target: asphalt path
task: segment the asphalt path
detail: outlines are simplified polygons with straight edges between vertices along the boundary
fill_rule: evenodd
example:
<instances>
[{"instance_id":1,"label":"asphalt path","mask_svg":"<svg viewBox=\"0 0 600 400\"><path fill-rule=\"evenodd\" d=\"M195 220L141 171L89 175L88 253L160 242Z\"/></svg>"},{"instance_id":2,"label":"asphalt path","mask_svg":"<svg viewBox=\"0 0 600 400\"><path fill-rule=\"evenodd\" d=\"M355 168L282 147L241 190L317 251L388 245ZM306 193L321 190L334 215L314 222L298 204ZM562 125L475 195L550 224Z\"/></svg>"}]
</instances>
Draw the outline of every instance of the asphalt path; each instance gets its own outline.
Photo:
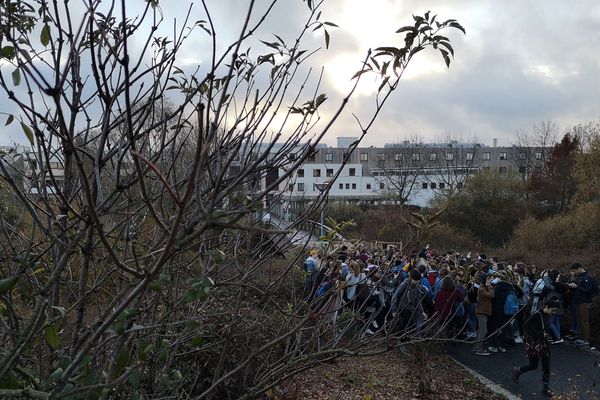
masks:
<instances>
[{"instance_id":1,"label":"asphalt path","mask_svg":"<svg viewBox=\"0 0 600 400\"><path fill-rule=\"evenodd\" d=\"M449 355L461 363L517 396L525 400L546 398L541 394L542 384L542 378L541 361L536 371L531 371L520 376L518 385L512 382L511 374L513 366L522 366L528 364L523 344L517 344L513 347L509 347L507 353L493 353L489 356L478 356L472 352L472 345L460 343L448 348ZM570 343L551 345L550 371L551 369L550 388L556 394L568 394L577 393L576 399L587 400L600 399L600 367L596 366L600 359L600 352L578 349Z\"/></svg>"}]
</instances>

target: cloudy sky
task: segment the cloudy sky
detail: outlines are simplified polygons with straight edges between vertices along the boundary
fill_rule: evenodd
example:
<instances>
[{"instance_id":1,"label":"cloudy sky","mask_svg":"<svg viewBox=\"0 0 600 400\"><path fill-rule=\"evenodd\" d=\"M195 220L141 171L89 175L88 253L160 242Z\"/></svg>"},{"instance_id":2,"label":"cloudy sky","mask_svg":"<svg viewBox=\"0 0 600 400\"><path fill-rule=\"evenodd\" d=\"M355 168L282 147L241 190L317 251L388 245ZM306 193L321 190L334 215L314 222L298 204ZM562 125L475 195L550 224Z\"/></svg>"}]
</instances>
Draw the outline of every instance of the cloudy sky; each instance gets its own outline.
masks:
<instances>
[{"instance_id":1,"label":"cloudy sky","mask_svg":"<svg viewBox=\"0 0 600 400\"><path fill-rule=\"evenodd\" d=\"M449 70L438 53L423 53L408 68L399 88L382 113L363 143L376 146L417 136L426 141L435 141L448 137L465 140L476 140L490 146L494 137L503 145L513 144L518 131L529 132L543 121L554 121L562 133L573 125L598 120L600 115L600 2L596 0L580 0L569 2L562 0L523 0L515 1L483 0L326 0L321 19L333 22L340 27L329 29L331 40L329 49L323 49L310 60L313 66L325 65L325 72L322 91L329 95L323 113L324 120L337 107L349 88L350 80L369 48L399 44L400 35L393 33L402 26L412 24L412 13L421 15L428 10L439 15L439 19L455 18L466 30L466 36L455 30L450 36L456 53ZM272 32L286 39L292 39L302 26L308 6L300 0L281 0L261 30L255 35L256 39L273 40ZM325 138L325 142L334 146L336 136L357 136L360 131L352 113L364 118L372 111L377 83L366 78L349 105L347 112ZM218 28L218 45L224 45L237 35L247 0L207 0L212 16ZM205 61L209 44L206 35L197 34L190 39L179 61L190 70ZM181 18L184 0L162 0L161 4L166 19ZM0 144L25 141L16 123L9 127L0 128ZM309 35L307 46L325 46L322 31ZM195 4L192 19L204 19L201 5ZM12 111L7 100L1 100L0 112ZM258 0L259 6L264 8L265 0Z\"/></svg>"}]
</instances>

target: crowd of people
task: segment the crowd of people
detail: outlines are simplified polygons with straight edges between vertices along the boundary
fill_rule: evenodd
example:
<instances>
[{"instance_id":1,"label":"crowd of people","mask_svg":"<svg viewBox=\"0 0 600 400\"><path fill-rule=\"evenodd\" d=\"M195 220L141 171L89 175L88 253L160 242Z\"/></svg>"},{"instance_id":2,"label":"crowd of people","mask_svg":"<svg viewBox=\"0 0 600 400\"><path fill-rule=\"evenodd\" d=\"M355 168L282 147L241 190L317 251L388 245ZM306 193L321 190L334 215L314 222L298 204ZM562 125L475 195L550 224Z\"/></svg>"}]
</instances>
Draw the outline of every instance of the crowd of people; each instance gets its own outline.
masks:
<instances>
[{"instance_id":1,"label":"crowd of people","mask_svg":"<svg viewBox=\"0 0 600 400\"><path fill-rule=\"evenodd\" d=\"M363 248L350 251L346 245L325 257L313 249L303 265L306 272L305 295L317 312L324 310L339 312L349 308L361 317L364 335L377 335L381 330L399 332L404 339L432 337L472 341L474 354L484 358L524 342L530 363L514 369L512 377L516 383L521 374L536 368L540 360L543 371L543 394L551 395L548 383L550 375L549 346L562 344L566 338L575 340L577 348L590 349L590 310L593 297L598 294L598 282L577 262L572 263L569 272L562 273L555 269L543 269L520 262L509 263L481 254L461 254L452 250L439 254L427 247L418 253L403 254L392 247L386 250L378 249L370 252ZM563 331L564 322L568 322L569 330ZM567 316L568 321L560 321Z\"/></svg>"}]
</instances>

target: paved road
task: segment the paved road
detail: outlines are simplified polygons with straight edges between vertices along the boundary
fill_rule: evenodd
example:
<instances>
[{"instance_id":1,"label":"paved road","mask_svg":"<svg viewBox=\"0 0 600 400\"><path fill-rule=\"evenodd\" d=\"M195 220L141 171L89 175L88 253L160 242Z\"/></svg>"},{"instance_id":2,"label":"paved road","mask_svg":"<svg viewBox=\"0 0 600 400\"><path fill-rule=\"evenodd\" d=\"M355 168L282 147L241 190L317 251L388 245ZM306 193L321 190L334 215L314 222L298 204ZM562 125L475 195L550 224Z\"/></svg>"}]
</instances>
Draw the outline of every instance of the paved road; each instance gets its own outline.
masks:
<instances>
[{"instance_id":1,"label":"paved road","mask_svg":"<svg viewBox=\"0 0 600 400\"><path fill-rule=\"evenodd\" d=\"M487 357L474 355L469 344L458 344L454 346L449 346L448 351L450 355L463 364L514 394L525 400L534 399L544 399L541 393L542 381L541 362L537 371L529 372L521 376L518 384L514 384L511 379L512 366L520 366L528 363L525 356L524 345L520 344L508 349L507 353L497 353ZM578 393L577 399L586 400L600 399L600 367L595 367L594 363L600 360L600 352L576 349L572 344L551 345L551 378L550 382L551 390L557 394L564 393L572 393L575 388Z\"/></svg>"}]
</instances>

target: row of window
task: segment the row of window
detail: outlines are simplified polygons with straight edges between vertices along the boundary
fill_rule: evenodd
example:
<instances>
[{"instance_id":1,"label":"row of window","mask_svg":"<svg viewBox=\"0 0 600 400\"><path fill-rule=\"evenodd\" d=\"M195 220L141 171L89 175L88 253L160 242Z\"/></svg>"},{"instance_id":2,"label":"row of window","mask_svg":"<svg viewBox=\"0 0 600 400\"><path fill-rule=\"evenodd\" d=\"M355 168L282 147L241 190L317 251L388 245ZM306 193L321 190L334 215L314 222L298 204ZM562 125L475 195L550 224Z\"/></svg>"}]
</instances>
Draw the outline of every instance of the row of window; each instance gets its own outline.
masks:
<instances>
[{"instance_id":1,"label":"row of window","mask_svg":"<svg viewBox=\"0 0 600 400\"><path fill-rule=\"evenodd\" d=\"M322 175L322 170L317 168L312 170L313 177L321 177ZM325 176L328 177L333 177L334 175L334 169L329 169L329 168L325 170ZM305 172L303 168L297 170L297 177L301 178L305 177ZM354 168L349 168L348 172L348 176L356 176L356 169Z\"/></svg>"},{"instance_id":2,"label":"row of window","mask_svg":"<svg viewBox=\"0 0 600 400\"><path fill-rule=\"evenodd\" d=\"M442 182L438 183L432 182L422 182L422 189L440 189L442 190L446 188L446 183ZM357 190L357 184L355 183L338 183L338 190ZM297 191L301 192L305 191L305 183L297 183L296 186ZM385 187L385 183L379 181L379 189L384 191ZM367 182L366 187L367 191L372 189L372 184ZM462 182L457 182L456 186L459 190L463 186ZM313 191L319 191L316 186L316 184L313 184ZM293 191L294 187L294 184L290 184L290 191Z\"/></svg>"},{"instance_id":3,"label":"row of window","mask_svg":"<svg viewBox=\"0 0 600 400\"><path fill-rule=\"evenodd\" d=\"M361 162L369 162L369 153L360 153L359 158ZM386 153L377 153L377 161L386 161L387 155ZM412 153L411 156L412 161L421 161L421 153ZM394 161L403 161L404 155L403 153L396 153L394 156ZM333 153L325 153L325 162L333 162ZM450 161L454 160L455 153L446 153L445 156L446 161ZM483 160L491 160L491 152L483 152L482 156ZM508 152L501 152L499 156L499 160L508 160ZM436 161L438 157L438 153L429 153L429 161ZM536 160L543 160L543 152L535 152L534 156ZM524 160L528 158L528 152L519 152L519 159ZM468 151L465 156L467 161L473 160L474 153ZM315 161L315 153L307 161ZM344 154L345 159L348 154Z\"/></svg>"}]
</instances>

